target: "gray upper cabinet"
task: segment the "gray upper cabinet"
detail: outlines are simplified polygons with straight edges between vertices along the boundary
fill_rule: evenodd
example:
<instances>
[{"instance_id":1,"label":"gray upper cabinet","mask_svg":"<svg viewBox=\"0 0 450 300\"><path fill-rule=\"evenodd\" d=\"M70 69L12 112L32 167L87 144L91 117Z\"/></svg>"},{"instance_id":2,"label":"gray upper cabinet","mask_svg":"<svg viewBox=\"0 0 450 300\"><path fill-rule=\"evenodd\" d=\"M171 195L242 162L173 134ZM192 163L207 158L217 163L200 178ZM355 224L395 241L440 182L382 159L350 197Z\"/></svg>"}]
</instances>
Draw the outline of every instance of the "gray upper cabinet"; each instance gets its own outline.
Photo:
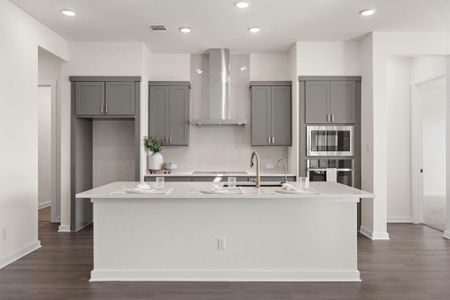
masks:
<instances>
[{"instance_id":1,"label":"gray upper cabinet","mask_svg":"<svg viewBox=\"0 0 450 300\"><path fill-rule=\"evenodd\" d=\"M271 119L272 145L284 145L288 146L291 145L291 86L273 86L271 89L271 110L272 114Z\"/></svg>"},{"instance_id":2,"label":"gray upper cabinet","mask_svg":"<svg viewBox=\"0 0 450 300\"><path fill-rule=\"evenodd\" d=\"M149 135L158 139L164 143L168 142L166 138L167 135L165 130L169 126L165 123L166 117L166 111L165 107L167 102L169 98L169 86L150 86L149 91Z\"/></svg>"},{"instance_id":3,"label":"gray upper cabinet","mask_svg":"<svg viewBox=\"0 0 450 300\"><path fill-rule=\"evenodd\" d=\"M305 110L307 123L324 123L328 122L329 101L330 95L329 96L330 90L330 83L326 81L325 82L317 81L306 82L306 105Z\"/></svg>"},{"instance_id":4,"label":"gray upper cabinet","mask_svg":"<svg viewBox=\"0 0 450 300\"><path fill-rule=\"evenodd\" d=\"M291 85L286 83L278 84L262 85L261 83L253 82L251 88L251 114L252 134L252 145L257 146L269 145L278 146L287 146L291 145Z\"/></svg>"},{"instance_id":5,"label":"gray upper cabinet","mask_svg":"<svg viewBox=\"0 0 450 300\"><path fill-rule=\"evenodd\" d=\"M105 110L107 115L116 116L127 116L135 114L135 86L134 82L106 82L106 106Z\"/></svg>"},{"instance_id":6,"label":"gray upper cabinet","mask_svg":"<svg viewBox=\"0 0 450 300\"><path fill-rule=\"evenodd\" d=\"M97 81L99 82L91 81L80 81L75 83L75 95L76 115L82 117L99 117L103 116L112 117L134 117L136 110L135 81Z\"/></svg>"},{"instance_id":7,"label":"gray upper cabinet","mask_svg":"<svg viewBox=\"0 0 450 300\"><path fill-rule=\"evenodd\" d=\"M189 120L190 116L189 97L189 82L176 83L166 82L157 84L150 82L149 85L149 135L157 138L161 141L163 145L184 146L189 144Z\"/></svg>"},{"instance_id":8,"label":"gray upper cabinet","mask_svg":"<svg viewBox=\"0 0 450 300\"><path fill-rule=\"evenodd\" d=\"M271 141L271 135L270 131L271 117L270 111L271 97L271 88L267 86L256 86L251 88L251 115L252 145L256 146L265 145L269 145Z\"/></svg>"},{"instance_id":9,"label":"gray upper cabinet","mask_svg":"<svg viewBox=\"0 0 450 300\"><path fill-rule=\"evenodd\" d=\"M105 114L105 95L104 82L75 82L75 94L76 116L100 116Z\"/></svg>"},{"instance_id":10,"label":"gray upper cabinet","mask_svg":"<svg viewBox=\"0 0 450 300\"><path fill-rule=\"evenodd\" d=\"M354 123L356 120L356 86L355 81L331 81L330 84L331 93L330 94L330 110L331 118L333 123Z\"/></svg>"},{"instance_id":11,"label":"gray upper cabinet","mask_svg":"<svg viewBox=\"0 0 450 300\"><path fill-rule=\"evenodd\" d=\"M356 120L356 81L335 80L337 81L306 81L305 86L305 117L306 123L354 123Z\"/></svg>"}]
</instances>

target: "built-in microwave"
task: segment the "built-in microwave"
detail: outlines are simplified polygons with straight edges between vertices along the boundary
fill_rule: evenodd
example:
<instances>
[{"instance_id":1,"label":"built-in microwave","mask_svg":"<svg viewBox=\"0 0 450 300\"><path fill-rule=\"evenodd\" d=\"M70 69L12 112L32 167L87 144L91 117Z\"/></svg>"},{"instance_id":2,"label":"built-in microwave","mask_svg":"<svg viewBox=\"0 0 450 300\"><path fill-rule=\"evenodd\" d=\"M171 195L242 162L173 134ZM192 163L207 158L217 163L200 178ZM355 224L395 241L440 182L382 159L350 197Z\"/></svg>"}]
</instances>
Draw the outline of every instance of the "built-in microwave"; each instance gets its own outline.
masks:
<instances>
[{"instance_id":1,"label":"built-in microwave","mask_svg":"<svg viewBox=\"0 0 450 300\"><path fill-rule=\"evenodd\" d=\"M307 126L307 156L353 156L354 130L354 126Z\"/></svg>"}]
</instances>

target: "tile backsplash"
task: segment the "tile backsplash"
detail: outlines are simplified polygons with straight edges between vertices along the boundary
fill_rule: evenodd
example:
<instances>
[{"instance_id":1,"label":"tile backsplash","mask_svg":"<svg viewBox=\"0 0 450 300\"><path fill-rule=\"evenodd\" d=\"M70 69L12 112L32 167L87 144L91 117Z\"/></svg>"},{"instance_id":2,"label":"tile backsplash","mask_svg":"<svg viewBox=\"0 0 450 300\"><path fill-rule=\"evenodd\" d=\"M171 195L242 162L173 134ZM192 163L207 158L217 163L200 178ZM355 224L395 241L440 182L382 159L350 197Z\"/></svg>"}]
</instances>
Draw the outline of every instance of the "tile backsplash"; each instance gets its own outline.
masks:
<instances>
[{"instance_id":1,"label":"tile backsplash","mask_svg":"<svg viewBox=\"0 0 450 300\"><path fill-rule=\"evenodd\" d=\"M240 170L251 171L250 164L250 156L252 151L257 151L261 159L261 170L266 173L282 172L284 167L277 168L276 163L280 157L287 159L288 147L273 146L257 147L251 146L251 126L249 80L249 54L232 54L230 62L231 85L230 92L230 111L233 118L247 119L249 123L245 126L218 126L190 127L190 141L189 146L180 147L172 146L162 148L162 154L165 161L176 163L178 167L177 171L194 171L225 170L236 171ZM208 54L192 54L191 59L191 94L190 101L191 119L207 118L209 114L208 69ZM273 168L268 168L268 165L273 165Z\"/></svg>"}]
</instances>

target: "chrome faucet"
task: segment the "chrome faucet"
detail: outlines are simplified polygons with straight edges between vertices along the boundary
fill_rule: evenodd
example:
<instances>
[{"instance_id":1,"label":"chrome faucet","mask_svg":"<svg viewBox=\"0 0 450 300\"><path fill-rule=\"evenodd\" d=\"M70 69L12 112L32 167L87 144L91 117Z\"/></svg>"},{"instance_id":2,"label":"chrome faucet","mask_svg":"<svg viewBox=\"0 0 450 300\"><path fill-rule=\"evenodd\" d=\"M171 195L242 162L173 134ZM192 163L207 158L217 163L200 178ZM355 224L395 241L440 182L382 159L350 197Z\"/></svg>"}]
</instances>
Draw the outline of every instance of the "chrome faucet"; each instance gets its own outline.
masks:
<instances>
[{"instance_id":1,"label":"chrome faucet","mask_svg":"<svg viewBox=\"0 0 450 300\"><path fill-rule=\"evenodd\" d=\"M280 158L277 162L276 167L278 167L281 161L282 162L284 163L285 178L284 183L287 183L288 179L287 178L288 166L287 162L284 158Z\"/></svg>"},{"instance_id":2,"label":"chrome faucet","mask_svg":"<svg viewBox=\"0 0 450 300\"><path fill-rule=\"evenodd\" d=\"M255 180L256 188L260 188L260 176L259 172L260 168L260 160L259 156L257 152L253 151L251 155L251 158L250 167L253 167L254 165L254 161L253 163L255 156L256 158L256 175Z\"/></svg>"}]
</instances>

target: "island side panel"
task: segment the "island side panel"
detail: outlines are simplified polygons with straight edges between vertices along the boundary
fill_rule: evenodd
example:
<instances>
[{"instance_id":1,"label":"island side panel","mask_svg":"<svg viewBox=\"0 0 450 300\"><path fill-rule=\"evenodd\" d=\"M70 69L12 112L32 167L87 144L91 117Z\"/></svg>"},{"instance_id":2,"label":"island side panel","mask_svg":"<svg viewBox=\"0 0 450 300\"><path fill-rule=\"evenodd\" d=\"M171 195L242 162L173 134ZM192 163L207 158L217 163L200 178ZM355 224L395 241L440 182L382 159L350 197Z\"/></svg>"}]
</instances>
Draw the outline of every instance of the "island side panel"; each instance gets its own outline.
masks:
<instances>
[{"instance_id":1,"label":"island side panel","mask_svg":"<svg viewBox=\"0 0 450 300\"><path fill-rule=\"evenodd\" d=\"M91 274L91 281L299 281L360 281L357 267L356 204L355 199L337 203L332 200L312 199L94 199L94 269ZM225 250L218 250L218 238L225 238Z\"/></svg>"}]
</instances>

